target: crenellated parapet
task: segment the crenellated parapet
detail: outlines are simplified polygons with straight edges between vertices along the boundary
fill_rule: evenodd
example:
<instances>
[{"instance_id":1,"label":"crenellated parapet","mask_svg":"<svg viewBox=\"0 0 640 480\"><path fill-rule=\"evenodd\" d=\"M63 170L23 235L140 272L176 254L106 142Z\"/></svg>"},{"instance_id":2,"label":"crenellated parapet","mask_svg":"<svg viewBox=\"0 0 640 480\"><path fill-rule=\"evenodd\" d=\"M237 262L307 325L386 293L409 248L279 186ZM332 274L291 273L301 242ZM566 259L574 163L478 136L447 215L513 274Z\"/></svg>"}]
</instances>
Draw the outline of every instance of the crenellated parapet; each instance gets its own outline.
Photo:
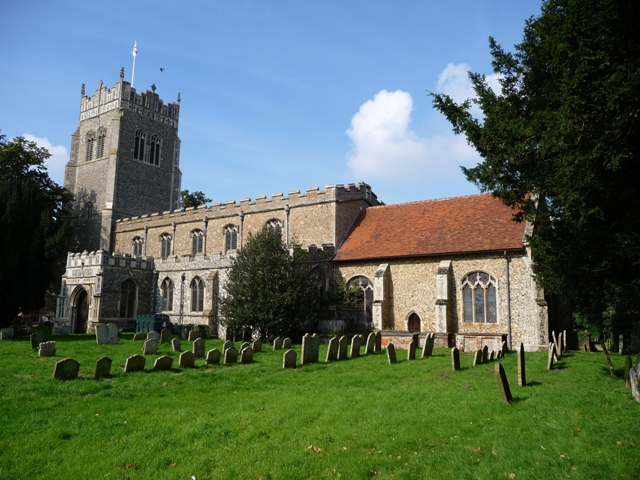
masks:
<instances>
[{"instance_id":1,"label":"crenellated parapet","mask_svg":"<svg viewBox=\"0 0 640 480\"><path fill-rule=\"evenodd\" d=\"M86 277L95 275L100 273L101 269L106 266L121 267L140 270L154 270L154 259L151 257L134 257L128 254L111 254L102 250L78 253L69 252L67 258L67 277Z\"/></svg>"}]
</instances>

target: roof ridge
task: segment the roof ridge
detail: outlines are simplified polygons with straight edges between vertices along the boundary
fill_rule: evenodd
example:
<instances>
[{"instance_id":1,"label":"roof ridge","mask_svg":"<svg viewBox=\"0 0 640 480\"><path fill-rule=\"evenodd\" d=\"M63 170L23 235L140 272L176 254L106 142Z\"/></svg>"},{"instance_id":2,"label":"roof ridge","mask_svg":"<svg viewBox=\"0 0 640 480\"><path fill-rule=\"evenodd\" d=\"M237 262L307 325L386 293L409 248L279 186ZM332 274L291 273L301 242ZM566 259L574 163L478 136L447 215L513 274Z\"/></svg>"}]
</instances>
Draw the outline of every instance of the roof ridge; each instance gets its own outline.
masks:
<instances>
[{"instance_id":1,"label":"roof ridge","mask_svg":"<svg viewBox=\"0 0 640 480\"><path fill-rule=\"evenodd\" d=\"M411 201L398 203L380 205L367 207L366 209L369 210L387 207L391 207L408 205L419 204L434 202L453 200L457 199L484 196L491 196L491 193L479 193L475 194L472 194L455 196L451 197L444 197L432 199Z\"/></svg>"}]
</instances>

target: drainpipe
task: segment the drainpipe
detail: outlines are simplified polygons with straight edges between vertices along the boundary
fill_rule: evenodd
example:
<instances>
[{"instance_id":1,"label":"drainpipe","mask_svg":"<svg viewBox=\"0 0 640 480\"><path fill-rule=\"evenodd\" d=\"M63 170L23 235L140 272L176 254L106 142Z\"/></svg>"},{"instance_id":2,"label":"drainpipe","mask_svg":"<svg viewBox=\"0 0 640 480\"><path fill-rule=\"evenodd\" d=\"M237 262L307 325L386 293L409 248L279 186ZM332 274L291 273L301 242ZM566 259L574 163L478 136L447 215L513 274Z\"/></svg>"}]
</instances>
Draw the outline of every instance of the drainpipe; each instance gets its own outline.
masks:
<instances>
[{"instance_id":1,"label":"drainpipe","mask_svg":"<svg viewBox=\"0 0 640 480\"><path fill-rule=\"evenodd\" d=\"M505 261L506 279L507 301L507 311L508 333L507 346L509 350L512 350L512 334L511 317L510 294L510 288L509 265L509 259L507 255L507 251L505 249L504 253Z\"/></svg>"},{"instance_id":2,"label":"drainpipe","mask_svg":"<svg viewBox=\"0 0 640 480\"><path fill-rule=\"evenodd\" d=\"M183 307L184 287L185 276L184 272L181 276L181 281L180 302L180 309L179 320L181 326L183 322Z\"/></svg>"}]
</instances>

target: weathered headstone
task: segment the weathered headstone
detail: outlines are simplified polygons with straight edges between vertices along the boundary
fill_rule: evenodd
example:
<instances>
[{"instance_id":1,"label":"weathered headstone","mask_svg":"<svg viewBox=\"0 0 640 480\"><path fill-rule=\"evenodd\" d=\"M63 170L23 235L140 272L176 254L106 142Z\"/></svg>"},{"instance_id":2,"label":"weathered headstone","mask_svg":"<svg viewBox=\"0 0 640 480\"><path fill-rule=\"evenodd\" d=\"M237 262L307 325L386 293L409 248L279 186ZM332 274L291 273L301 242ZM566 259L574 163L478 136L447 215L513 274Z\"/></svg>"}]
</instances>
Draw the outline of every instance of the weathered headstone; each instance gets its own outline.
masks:
<instances>
[{"instance_id":1,"label":"weathered headstone","mask_svg":"<svg viewBox=\"0 0 640 480\"><path fill-rule=\"evenodd\" d=\"M220 363L221 356L221 352L216 348L212 349L207 352L206 360L207 365L218 364Z\"/></svg>"},{"instance_id":2,"label":"weathered headstone","mask_svg":"<svg viewBox=\"0 0 640 480\"><path fill-rule=\"evenodd\" d=\"M482 364L482 350L477 350L474 355L473 366L476 366Z\"/></svg>"},{"instance_id":3,"label":"weathered headstone","mask_svg":"<svg viewBox=\"0 0 640 480\"><path fill-rule=\"evenodd\" d=\"M611 360L609 352L605 344L603 342L602 346L608 365L611 377L616 377L616 375L614 367Z\"/></svg>"},{"instance_id":4,"label":"weathered headstone","mask_svg":"<svg viewBox=\"0 0 640 480\"><path fill-rule=\"evenodd\" d=\"M33 349L38 349L40 344L40 343L45 342L47 341L47 337L44 333L37 331L30 335L30 341L32 350Z\"/></svg>"},{"instance_id":5,"label":"weathered headstone","mask_svg":"<svg viewBox=\"0 0 640 480\"><path fill-rule=\"evenodd\" d=\"M240 354L240 363L243 364L248 364L252 363L253 359L253 354L254 354L253 350L250 346L243 348Z\"/></svg>"},{"instance_id":6,"label":"weathered headstone","mask_svg":"<svg viewBox=\"0 0 640 480\"><path fill-rule=\"evenodd\" d=\"M526 381L525 358L525 351L523 343L521 343L518 352L518 385L522 387L526 386Z\"/></svg>"},{"instance_id":7,"label":"weathered headstone","mask_svg":"<svg viewBox=\"0 0 640 480\"><path fill-rule=\"evenodd\" d=\"M193 352L187 350L180 354L179 359L179 364L181 367L188 368L194 368L195 366L195 358L196 358Z\"/></svg>"},{"instance_id":8,"label":"weathered headstone","mask_svg":"<svg viewBox=\"0 0 640 480\"><path fill-rule=\"evenodd\" d=\"M309 335L308 333L303 336L302 341L302 355L301 364L317 363L319 354L319 338L315 335Z\"/></svg>"},{"instance_id":9,"label":"weathered headstone","mask_svg":"<svg viewBox=\"0 0 640 480\"><path fill-rule=\"evenodd\" d=\"M508 353L508 349L507 342L505 341L503 341L501 347L502 353L502 357L503 357Z\"/></svg>"},{"instance_id":10,"label":"weathered headstone","mask_svg":"<svg viewBox=\"0 0 640 480\"><path fill-rule=\"evenodd\" d=\"M0 331L0 339L3 340L12 340L14 337L14 329L10 327L6 327L8 328L2 328Z\"/></svg>"},{"instance_id":11,"label":"weathered headstone","mask_svg":"<svg viewBox=\"0 0 640 480\"><path fill-rule=\"evenodd\" d=\"M415 339L413 339L409 344L407 351L407 360L415 360L417 343Z\"/></svg>"},{"instance_id":12,"label":"weathered headstone","mask_svg":"<svg viewBox=\"0 0 640 480\"><path fill-rule=\"evenodd\" d=\"M38 349L38 357L50 357L56 355L56 341L49 341L47 342L41 342Z\"/></svg>"},{"instance_id":13,"label":"weathered headstone","mask_svg":"<svg viewBox=\"0 0 640 480\"><path fill-rule=\"evenodd\" d=\"M566 351L567 349L567 330L564 330L563 332L562 341L562 345L563 351Z\"/></svg>"},{"instance_id":14,"label":"weathered headstone","mask_svg":"<svg viewBox=\"0 0 640 480\"><path fill-rule=\"evenodd\" d=\"M181 351L181 346L180 339L178 338L173 338L171 341L173 351Z\"/></svg>"},{"instance_id":15,"label":"weathered headstone","mask_svg":"<svg viewBox=\"0 0 640 480\"><path fill-rule=\"evenodd\" d=\"M361 340L360 335L354 335L352 339L351 344L350 357L353 358L359 357L360 355Z\"/></svg>"},{"instance_id":16,"label":"weathered headstone","mask_svg":"<svg viewBox=\"0 0 640 480\"><path fill-rule=\"evenodd\" d=\"M376 352L380 352L382 349L382 334L380 330L379 329L376 333L376 339L375 350Z\"/></svg>"},{"instance_id":17,"label":"weathered headstone","mask_svg":"<svg viewBox=\"0 0 640 480\"><path fill-rule=\"evenodd\" d=\"M498 363L495 367L496 376L500 390L502 398L505 403L511 403L513 400L506 375L502 364Z\"/></svg>"},{"instance_id":18,"label":"weathered headstone","mask_svg":"<svg viewBox=\"0 0 640 480\"><path fill-rule=\"evenodd\" d=\"M554 345L557 345L558 341L557 335L555 331L550 332L552 333L552 337Z\"/></svg>"},{"instance_id":19,"label":"weathered headstone","mask_svg":"<svg viewBox=\"0 0 640 480\"><path fill-rule=\"evenodd\" d=\"M192 342L201 337L201 334L199 330L190 330L188 334L188 341Z\"/></svg>"},{"instance_id":20,"label":"weathered headstone","mask_svg":"<svg viewBox=\"0 0 640 480\"><path fill-rule=\"evenodd\" d=\"M167 328L163 328L160 333L160 342L161 344L170 343L172 338L172 334L171 329Z\"/></svg>"},{"instance_id":21,"label":"weathered headstone","mask_svg":"<svg viewBox=\"0 0 640 480\"><path fill-rule=\"evenodd\" d=\"M376 335L373 331L368 335L366 343L365 352L366 355L373 354L375 350Z\"/></svg>"},{"instance_id":22,"label":"weathered headstone","mask_svg":"<svg viewBox=\"0 0 640 480\"><path fill-rule=\"evenodd\" d=\"M488 353L488 347L486 344L482 349L482 363L488 363L489 358Z\"/></svg>"},{"instance_id":23,"label":"weathered headstone","mask_svg":"<svg viewBox=\"0 0 640 480\"><path fill-rule=\"evenodd\" d=\"M558 342L555 344L556 348L556 354L558 359L561 359L563 351L562 346L563 339L562 336L564 334L560 333L558 335Z\"/></svg>"},{"instance_id":24,"label":"weathered headstone","mask_svg":"<svg viewBox=\"0 0 640 480\"><path fill-rule=\"evenodd\" d=\"M422 358L428 357L432 355L434 344L435 339L435 335L434 333L430 333L425 337L425 341L424 346L422 352Z\"/></svg>"},{"instance_id":25,"label":"weathered headstone","mask_svg":"<svg viewBox=\"0 0 640 480\"><path fill-rule=\"evenodd\" d=\"M549 344L548 351L548 360L547 369L551 371L554 367L555 347L553 343L553 342Z\"/></svg>"},{"instance_id":26,"label":"weathered headstone","mask_svg":"<svg viewBox=\"0 0 640 480\"><path fill-rule=\"evenodd\" d=\"M623 376L624 380L624 384L625 388L630 388L630 377L629 373L631 368L632 368L632 360L630 356L625 357L624 375Z\"/></svg>"},{"instance_id":27,"label":"weathered headstone","mask_svg":"<svg viewBox=\"0 0 640 480\"><path fill-rule=\"evenodd\" d=\"M337 337L333 336L329 341L326 356L326 360L324 361L328 362L337 360L338 352L339 341Z\"/></svg>"},{"instance_id":28,"label":"weathered headstone","mask_svg":"<svg viewBox=\"0 0 640 480\"><path fill-rule=\"evenodd\" d=\"M259 338L252 343L252 348L255 354L261 352L262 346L262 340Z\"/></svg>"},{"instance_id":29,"label":"weathered headstone","mask_svg":"<svg viewBox=\"0 0 640 480\"><path fill-rule=\"evenodd\" d=\"M170 356L166 355L159 357L155 360L154 366L154 370L170 370L172 366L173 360L174 359Z\"/></svg>"},{"instance_id":30,"label":"weathered headstone","mask_svg":"<svg viewBox=\"0 0 640 480\"><path fill-rule=\"evenodd\" d=\"M397 359L396 355L395 346L391 343L389 343L386 348L387 352L388 362L389 364L393 364L397 363Z\"/></svg>"},{"instance_id":31,"label":"weathered headstone","mask_svg":"<svg viewBox=\"0 0 640 480\"><path fill-rule=\"evenodd\" d=\"M112 364L112 360L108 357L104 356L97 360L95 365L94 372L94 378L99 378L110 377L110 372Z\"/></svg>"},{"instance_id":32,"label":"weathered headstone","mask_svg":"<svg viewBox=\"0 0 640 480\"><path fill-rule=\"evenodd\" d=\"M244 348L250 347L250 344L247 342L243 342L240 347L239 349L240 353Z\"/></svg>"},{"instance_id":33,"label":"weathered headstone","mask_svg":"<svg viewBox=\"0 0 640 480\"><path fill-rule=\"evenodd\" d=\"M496 354L496 360L499 359L503 358L503 351L500 349L499 349Z\"/></svg>"},{"instance_id":34,"label":"weathered headstone","mask_svg":"<svg viewBox=\"0 0 640 480\"><path fill-rule=\"evenodd\" d=\"M143 345L143 355L153 355L157 354L158 346L158 340L153 338L150 338L145 341Z\"/></svg>"},{"instance_id":35,"label":"weathered headstone","mask_svg":"<svg viewBox=\"0 0 640 480\"><path fill-rule=\"evenodd\" d=\"M638 402L640 402L640 382L638 376L638 371L632 367L629 372L631 393L634 399Z\"/></svg>"},{"instance_id":36,"label":"weathered headstone","mask_svg":"<svg viewBox=\"0 0 640 480\"><path fill-rule=\"evenodd\" d=\"M276 337L273 342L273 351L278 350L283 348L283 341L281 337Z\"/></svg>"},{"instance_id":37,"label":"weathered headstone","mask_svg":"<svg viewBox=\"0 0 640 480\"><path fill-rule=\"evenodd\" d=\"M98 345L118 345L118 336L117 327L114 323L104 324L99 323L95 325L95 333L96 341Z\"/></svg>"},{"instance_id":38,"label":"weathered headstone","mask_svg":"<svg viewBox=\"0 0 640 480\"><path fill-rule=\"evenodd\" d=\"M452 368L455 372L456 371L460 370L460 355L459 350L457 347L453 347L451 351Z\"/></svg>"},{"instance_id":39,"label":"weathered headstone","mask_svg":"<svg viewBox=\"0 0 640 480\"><path fill-rule=\"evenodd\" d=\"M223 345L223 353L229 348L234 347L234 342L231 340L226 340L224 344Z\"/></svg>"},{"instance_id":40,"label":"weathered headstone","mask_svg":"<svg viewBox=\"0 0 640 480\"><path fill-rule=\"evenodd\" d=\"M205 355L205 339L204 339L200 337L193 341L193 352L196 358L197 357L204 357Z\"/></svg>"},{"instance_id":41,"label":"weathered headstone","mask_svg":"<svg viewBox=\"0 0 640 480\"><path fill-rule=\"evenodd\" d=\"M71 332L70 326L66 325L60 328L60 332L59 335L62 336L69 336Z\"/></svg>"},{"instance_id":42,"label":"weathered headstone","mask_svg":"<svg viewBox=\"0 0 640 480\"><path fill-rule=\"evenodd\" d=\"M67 358L57 362L54 367L53 378L61 380L72 380L77 378L79 371L80 364L75 360L71 358Z\"/></svg>"},{"instance_id":43,"label":"weathered headstone","mask_svg":"<svg viewBox=\"0 0 640 480\"><path fill-rule=\"evenodd\" d=\"M343 360L347 359L348 345L348 338L344 335L340 337L338 344L338 354L337 359L339 360Z\"/></svg>"},{"instance_id":44,"label":"weathered headstone","mask_svg":"<svg viewBox=\"0 0 640 480\"><path fill-rule=\"evenodd\" d=\"M296 368L297 357L297 353L293 350L289 350L284 353L283 358L283 368Z\"/></svg>"},{"instance_id":45,"label":"weathered headstone","mask_svg":"<svg viewBox=\"0 0 640 480\"><path fill-rule=\"evenodd\" d=\"M144 340L148 337L147 336L146 332L138 332L134 334L133 340L137 341Z\"/></svg>"},{"instance_id":46,"label":"weathered headstone","mask_svg":"<svg viewBox=\"0 0 640 480\"><path fill-rule=\"evenodd\" d=\"M233 346L225 350L224 355L224 364L234 364L238 362L238 350Z\"/></svg>"},{"instance_id":47,"label":"weathered headstone","mask_svg":"<svg viewBox=\"0 0 640 480\"><path fill-rule=\"evenodd\" d=\"M126 373L140 371L144 370L146 359L141 355L136 354L136 355L129 356L125 362L124 370Z\"/></svg>"},{"instance_id":48,"label":"weathered headstone","mask_svg":"<svg viewBox=\"0 0 640 480\"><path fill-rule=\"evenodd\" d=\"M147 340L152 339L154 339L158 341L159 343L160 339L160 335L158 332L154 331L151 331L147 333Z\"/></svg>"},{"instance_id":49,"label":"weathered headstone","mask_svg":"<svg viewBox=\"0 0 640 480\"><path fill-rule=\"evenodd\" d=\"M494 350L490 350L489 353L489 361L494 361L495 359L495 352Z\"/></svg>"},{"instance_id":50,"label":"weathered headstone","mask_svg":"<svg viewBox=\"0 0 640 480\"><path fill-rule=\"evenodd\" d=\"M292 339L288 337L286 337L283 341L282 348L291 348L292 344Z\"/></svg>"}]
</instances>

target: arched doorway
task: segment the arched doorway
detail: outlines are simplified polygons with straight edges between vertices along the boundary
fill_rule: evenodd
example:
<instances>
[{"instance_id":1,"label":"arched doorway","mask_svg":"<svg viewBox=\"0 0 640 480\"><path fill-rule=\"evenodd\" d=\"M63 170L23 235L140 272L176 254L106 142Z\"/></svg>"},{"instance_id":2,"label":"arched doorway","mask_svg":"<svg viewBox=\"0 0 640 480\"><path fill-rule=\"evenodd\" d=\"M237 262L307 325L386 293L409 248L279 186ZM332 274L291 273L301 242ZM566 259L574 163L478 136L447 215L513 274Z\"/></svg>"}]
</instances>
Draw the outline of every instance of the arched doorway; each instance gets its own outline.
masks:
<instances>
[{"instance_id":1,"label":"arched doorway","mask_svg":"<svg viewBox=\"0 0 640 480\"><path fill-rule=\"evenodd\" d=\"M75 331L77 333L86 333L89 309L87 292L83 289L78 295L76 302L76 311L77 313L75 325L76 326Z\"/></svg>"},{"instance_id":2,"label":"arched doorway","mask_svg":"<svg viewBox=\"0 0 640 480\"><path fill-rule=\"evenodd\" d=\"M408 330L414 332L419 332L420 330L420 317L414 312L409 316L408 321Z\"/></svg>"}]
</instances>

